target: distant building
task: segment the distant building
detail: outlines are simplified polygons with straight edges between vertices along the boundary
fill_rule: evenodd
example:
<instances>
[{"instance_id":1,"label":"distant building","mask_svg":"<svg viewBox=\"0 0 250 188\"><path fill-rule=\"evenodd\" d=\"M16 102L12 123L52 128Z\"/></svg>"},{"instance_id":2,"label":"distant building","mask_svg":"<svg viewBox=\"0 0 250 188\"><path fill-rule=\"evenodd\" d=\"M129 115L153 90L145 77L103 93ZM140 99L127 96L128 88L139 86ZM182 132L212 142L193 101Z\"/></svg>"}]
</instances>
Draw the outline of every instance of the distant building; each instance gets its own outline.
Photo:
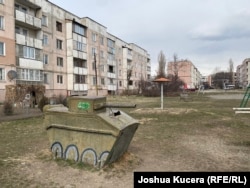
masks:
<instances>
[{"instance_id":1,"label":"distant building","mask_svg":"<svg viewBox=\"0 0 250 188\"><path fill-rule=\"evenodd\" d=\"M242 64L237 66L236 75L236 83L239 87L246 88L250 83L250 58L245 59L242 63Z\"/></svg>"},{"instance_id":2,"label":"distant building","mask_svg":"<svg viewBox=\"0 0 250 188\"><path fill-rule=\"evenodd\" d=\"M202 80L202 76L198 69L197 69L191 61L185 60L180 60L182 61L173 62L169 62L167 66L167 74L170 75L175 75L177 74L180 79L185 83L185 87L188 89L197 89L201 84Z\"/></svg>"},{"instance_id":3,"label":"distant building","mask_svg":"<svg viewBox=\"0 0 250 188\"><path fill-rule=\"evenodd\" d=\"M23 99L25 94L29 93L38 100L43 95L48 97L78 95L97 95L118 94L127 89L128 83L129 89L134 90L138 89L139 81L150 79L151 67L150 56L146 50L135 44L126 42L107 32L107 28L88 17L81 18L69 12L46 0L0 0L0 101L9 100L19 101ZM128 69L132 69L132 73L131 80L127 83L127 73Z\"/></svg>"}]
</instances>

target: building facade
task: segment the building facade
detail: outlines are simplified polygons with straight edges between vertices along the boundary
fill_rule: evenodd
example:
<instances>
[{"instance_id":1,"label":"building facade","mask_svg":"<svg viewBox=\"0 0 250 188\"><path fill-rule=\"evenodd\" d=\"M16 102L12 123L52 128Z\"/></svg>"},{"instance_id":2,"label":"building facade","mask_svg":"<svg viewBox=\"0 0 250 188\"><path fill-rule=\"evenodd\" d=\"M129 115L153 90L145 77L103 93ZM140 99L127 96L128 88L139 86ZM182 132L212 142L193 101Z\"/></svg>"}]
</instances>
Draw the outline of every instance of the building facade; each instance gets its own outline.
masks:
<instances>
[{"instance_id":1,"label":"building facade","mask_svg":"<svg viewBox=\"0 0 250 188\"><path fill-rule=\"evenodd\" d=\"M245 87L249 86L250 82L250 58L245 59L242 63L242 64L237 66L236 75L236 83L239 87L243 88L247 88Z\"/></svg>"},{"instance_id":2,"label":"building facade","mask_svg":"<svg viewBox=\"0 0 250 188\"><path fill-rule=\"evenodd\" d=\"M21 101L27 93L31 94L37 101L44 95L48 97L78 95L96 95L119 94L127 89L134 90L138 89L140 80L146 80L150 78L151 69L150 60L150 56L146 50L135 44L126 42L107 32L107 28L99 23L87 17L81 18L69 12L46 0L0 0L0 101L8 100ZM132 69L132 74L130 80L127 79L127 73Z\"/></svg>"},{"instance_id":3,"label":"building facade","mask_svg":"<svg viewBox=\"0 0 250 188\"><path fill-rule=\"evenodd\" d=\"M182 61L173 62L169 62L167 66L167 74L170 75L178 75L179 78L185 83L184 87L187 89L196 89L201 85L202 81L202 76L198 69L197 69L191 61L185 60L180 60Z\"/></svg>"}]
</instances>

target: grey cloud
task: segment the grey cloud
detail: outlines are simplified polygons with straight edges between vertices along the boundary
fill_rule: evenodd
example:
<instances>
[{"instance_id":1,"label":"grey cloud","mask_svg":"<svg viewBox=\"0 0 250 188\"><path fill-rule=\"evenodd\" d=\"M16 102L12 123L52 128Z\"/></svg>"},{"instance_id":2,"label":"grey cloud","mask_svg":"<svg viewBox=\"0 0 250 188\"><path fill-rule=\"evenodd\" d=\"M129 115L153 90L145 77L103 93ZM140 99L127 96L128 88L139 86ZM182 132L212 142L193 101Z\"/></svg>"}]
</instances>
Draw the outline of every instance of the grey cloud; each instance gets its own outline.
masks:
<instances>
[{"instance_id":1,"label":"grey cloud","mask_svg":"<svg viewBox=\"0 0 250 188\"><path fill-rule=\"evenodd\" d=\"M250 24L249 26L250 15L249 13L244 11L240 13L229 18L223 22L217 23L208 23L200 25L192 30L190 33L192 39L204 40L213 41L218 41L235 39L242 38L250 38Z\"/></svg>"}]
</instances>

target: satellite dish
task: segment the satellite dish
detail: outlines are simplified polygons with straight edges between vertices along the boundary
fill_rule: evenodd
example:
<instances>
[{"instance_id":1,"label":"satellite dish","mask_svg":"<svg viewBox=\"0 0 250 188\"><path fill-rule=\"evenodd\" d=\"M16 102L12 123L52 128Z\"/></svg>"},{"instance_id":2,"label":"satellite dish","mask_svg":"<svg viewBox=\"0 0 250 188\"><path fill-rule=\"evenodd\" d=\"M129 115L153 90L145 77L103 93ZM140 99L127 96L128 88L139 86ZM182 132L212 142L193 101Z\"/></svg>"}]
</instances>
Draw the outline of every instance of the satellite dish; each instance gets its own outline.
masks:
<instances>
[{"instance_id":1,"label":"satellite dish","mask_svg":"<svg viewBox=\"0 0 250 188\"><path fill-rule=\"evenodd\" d=\"M17 75L16 71L12 70L10 70L7 74L8 78L11 80L15 79L16 77L17 79Z\"/></svg>"}]
</instances>

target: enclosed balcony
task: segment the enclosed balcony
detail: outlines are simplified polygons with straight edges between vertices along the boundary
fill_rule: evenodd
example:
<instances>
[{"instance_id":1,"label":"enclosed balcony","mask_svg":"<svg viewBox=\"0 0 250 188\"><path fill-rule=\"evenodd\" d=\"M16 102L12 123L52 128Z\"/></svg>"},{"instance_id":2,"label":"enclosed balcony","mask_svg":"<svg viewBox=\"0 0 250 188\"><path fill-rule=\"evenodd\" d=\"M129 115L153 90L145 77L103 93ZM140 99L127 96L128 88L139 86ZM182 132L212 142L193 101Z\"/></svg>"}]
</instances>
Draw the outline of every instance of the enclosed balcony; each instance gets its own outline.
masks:
<instances>
[{"instance_id":1,"label":"enclosed balcony","mask_svg":"<svg viewBox=\"0 0 250 188\"><path fill-rule=\"evenodd\" d=\"M19 58L18 58L17 61L17 66L22 67L20 68L32 69L36 69L43 70L43 62L36 59Z\"/></svg>"},{"instance_id":2,"label":"enclosed balcony","mask_svg":"<svg viewBox=\"0 0 250 188\"><path fill-rule=\"evenodd\" d=\"M113 91L117 90L117 85L115 84L108 84L108 90Z\"/></svg>"},{"instance_id":3,"label":"enclosed balcony","mask_svg":"<svg viewBox=\"0 0 250 188\"><path fill-rule=\"evenodd\" d=\"M74 74L87 75L88 73L88 72L87 68L74 67Z\"/></svg>"},{"instance_id":4,"label":"enclosed balcony","mask_svg":"<svg viewBox=\"0 0 250 188\"><path fill-rule=\"evenodd\" d=\"M24 46L28 46L33 47L38 49L42 49L43 48L42 45L42 40L34 38L28 37L24 35L18 34L16 32L16 43Z\"/></svg>"},{"instance_id":5,"label":"enclosed balcony","mask_svg":"<svg viewBox=\"0 0 250 188\"><path fill-rule=\"evenodd\" d=\"M24 12L23 12L19 10L15 10L15 18L17 23L22 26L26 26L25 27L37 30L41 29L42 25L41 27L41 19L33 16Z\"/></svg>"},{"instance_id":6,"label":"enclosed balcony","mask_svg":"<svg viewBox=\"0 0 250 188\"><path fill-rule=\"evenodd\" d=\"M31 8L36 9L40 9L42 6L42 0L15 0L15 2Z\"/></svg>"},{"instance_id":7,"label":"enclosed balcony","mask_svg":"<svg viewBox=\"0 0 250 188\"><path fill-rule=\"evenodd\" d=\"M88 85L87 84L83 84L75 83L74 85L74 89L72 90L77 91L84 91L88 90Z\"/></svg>"}]
</instances>

